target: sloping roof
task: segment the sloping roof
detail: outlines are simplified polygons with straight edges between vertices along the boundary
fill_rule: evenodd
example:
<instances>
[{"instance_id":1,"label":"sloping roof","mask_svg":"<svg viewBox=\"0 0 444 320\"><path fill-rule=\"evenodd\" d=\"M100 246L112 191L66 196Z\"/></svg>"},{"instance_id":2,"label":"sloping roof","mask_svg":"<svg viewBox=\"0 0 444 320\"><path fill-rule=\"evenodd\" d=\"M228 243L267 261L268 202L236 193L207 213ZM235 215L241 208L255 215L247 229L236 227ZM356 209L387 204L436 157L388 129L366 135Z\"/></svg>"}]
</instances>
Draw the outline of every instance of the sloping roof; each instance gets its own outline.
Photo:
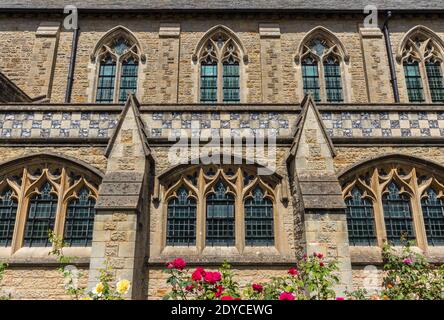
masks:
<instances>
[{"instance_id":1,"label":"sloping roof","mask_svg":"<svg viewBox=\"0 0 444 320\"><path fill-rule=\"evenodd\" d=\"M130 0L126 1L122 0L43 0L0 0L0 9L18 9L22 10L31 9L61 9L66 5L75 5L78 9L99 10L268 10L272 11L281 10L299 10L303 11L308 10L341 10L363 11L364 7L370 3L376 6L380 10L444 10L444 0L374 0L370 2L367 0L356 0L352 1L342 0L321 0L317 1L297 0L215 0L211 1L205 0Z\"/></svg>"}]
</instances>

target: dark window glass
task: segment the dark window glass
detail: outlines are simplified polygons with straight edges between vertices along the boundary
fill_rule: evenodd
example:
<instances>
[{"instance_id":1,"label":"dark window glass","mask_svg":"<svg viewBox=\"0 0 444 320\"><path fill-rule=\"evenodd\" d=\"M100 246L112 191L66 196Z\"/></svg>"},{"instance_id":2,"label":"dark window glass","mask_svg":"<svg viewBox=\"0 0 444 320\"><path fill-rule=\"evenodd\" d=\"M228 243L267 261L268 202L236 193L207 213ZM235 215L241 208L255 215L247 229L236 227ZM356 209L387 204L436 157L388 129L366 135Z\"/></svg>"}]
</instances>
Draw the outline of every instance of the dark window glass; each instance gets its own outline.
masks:
<instances>
[{"instance_id":1,"label":"dark window glass","mask_svg":"<svg viewBox=\"0 0 444 320\"><path fill-rule=\"evenodd\" d=\"M428 243L431 245L444 245L444 202L442 198L438 198L438 193L433 189L431 188L426 191L426 197L422 198L421 202L426 232Z\"/></svg>"},{"instance_id":2,"label":"dark window glass","mask_svg":"<svg viewBox=\"0 0 444 320\"><path fill-rule=\"evenodd\" d=\"M201 67L201 72L200 95L200 99L202 103L217 103L217 63L208 63L202 62Z\"/></svg>"},{"instance_id":3,"label":"dark window glass","mask_svg":"<svg viewBox=\"0 0 444 320\"><path fill-rule=\"evenodd\" d=\"M114 90L115 82L116 64L111 57L107 57L104 61L101 62L99 70L98 83L96 101L98 103L113 103Z\"/></svg>"},{"instance_id":4,"label":"dark window glass","mask_svg":"<svg viewBox=\"0 0 444 320\"><path fill-rule=\"evenodd\" d=\"M410 103L411 102L424 102L424 98L422 81L418 61L404 61L404 70L407 88Z\"/></svg>"},{"instance_id":5,"label":"dark window glass","mask_svg":"<svg viewBox=\"0 0 444 320\"><path fill-rule=\"evenodd\" d=\"M65 224L64 239L65 243L70 246L90 246L92 242L93 228L94 223L95 209L94 207L96 202L94 198L90 197L90 191L86 188L82 188L78 194L78 198L75 198L69 202L67 209Z\"/></svg>"},{"instance_id":6,"label":"dark window glass","mask_svg":"<svg viewBox=\"0 0 444 320\"><path fill-rule=\"evenodd\" d=\"M253 196L245 201L244 207L245 215L245 227L246 245L253 246L269 246L274 245L274 236L273 213L273 205L272 201L264 197L263 191L259 188L255 188L252 194Z\"/></svg>"},{"instance_id":7,"label":"dark window glass","mask_svg":"<svg viewBox=\"0 0 444 320\"><path fill-rule=\"evenodd\" d=\"M444 87L442 71L440 62L436 62L434 63L430 61L426 63L426 68L431 96L433 102L444 102Z\"/></svg>"},{"instance_id":8,"label":"dark window glass","mask_svg":"<svg viewBox=\"0 0 444 320\"><path fill-rule=\"evenodd\" d=\"M138 62L132 58L130 58L122 63L122 68L121 73L120 82L119 103L125 103L130 93L135 93L137 89L138 66Z\"/></svg>"},{"instance_id":9,"label":"dark window glass","mask_svg":"<svg viewBox=\"0 0 444 320\"><path fill-rule=\"evenodd\" d=\"M206 205L206 244L213 246L231 246L235 244L235 201L233 195L227 192L227 187L222 182L218 182L215 186L215 192L210 194L207 198Z\"/></svg>"},{"instance_id":10,"label":"dark window glass","mask_svg":"<svg viewBox=\"0 0 444 320\"><path fill-rule=\"evenodd\" d=\"M327 102L334 103L338 103L343 102L342 82L341 77L340 64L334 58L328 57L324 62L324 74L326 90L327 98Z\"/></svg>"},{"instance_id":11,"label":"dark window glass","mask_svg":"<svg viewBox=\"0 0 444 320\"><path fill-rule=\"evenodd\" d=\"M35 194L29 201L29 207L25 230L24 241L25 246L34 247L50 246L48 235L49 231L54 229L55 218L57 207L57 197L51 193L52 186L48 181L40 187L39 194Z\"/></svg>"},{"instance_id":12,"label":"dark window glass","mask_svg":"<svg viewBox=\"0 0 444 320\"><path fill-rule=\"evenodd\" d=\"M235 61L228 61L223 63L223 101L227 103L236 103L240 102L240 91L239 70L239 63Z\"/></svg>"},{"instance_id":13,"label":"dark window glass","mask_svg":"<svg viewBox=\"0 0 444 320\"><path fill-rule=\"evenodd\" d=\"M4 246L6 247L10 246L12 241L17 211L17 202L12 198L12 194L13 194L11 189L5 189L0 196L0 246Z\"/></svg>"},{"instance_id":14,"label":"dark window glass","mask_svg":"<svg viewBox=\"0 0 444 320\"><path fill-rule=\"evenodd\" d=\"M167 223L167 245L173 245L184 246L195 245L196 239L196 201L194 198L190 197L188 192L184 187L176 191L177 197L170 200L168 204Z\"/></svg>"},{"instance_id":15,"label":"dark window glass","mask_svg":"<svg viewBox=\"0 0 444 320\"><path fill-rule=\"evenodd\" d=\"M303 85L305 94L312 93L313 99L317 102L321 102L320 93L319 76L318 67L318 63L314 58L310 57L306 57L302 63L302 67Z\"/></svg>"},{"instance_id":16,"label":"dark window glass","mask_svg":"<svg viewBox=\"0 0 444 320\"><path fill-rule=\"evenodd\" d=\"M387 236L387 240L391 243L398 245L402 243L401 238L408 240L414 240L415 236L413 228L413 220L411 210L410 197L405 193L401 194L397 185L393 182L391 182L383 196L382 203L383 201L383 207L385 222Z\"/></svg>"},{"instance_id":17,"label":"dark window glass","mask_svg":"<svg viewBox=\"0 0 444 320\"><path fill-rule=\"evenodd\" d=\"M368 198L364 198L361 192L358 188L354 188L351 192L351 197L347 198L346 201L347 209L346 209L349 240L350 245L361 246L371 246L376 245L376 239L375 226L372 201Z\"/></svg>"}]
</instances>

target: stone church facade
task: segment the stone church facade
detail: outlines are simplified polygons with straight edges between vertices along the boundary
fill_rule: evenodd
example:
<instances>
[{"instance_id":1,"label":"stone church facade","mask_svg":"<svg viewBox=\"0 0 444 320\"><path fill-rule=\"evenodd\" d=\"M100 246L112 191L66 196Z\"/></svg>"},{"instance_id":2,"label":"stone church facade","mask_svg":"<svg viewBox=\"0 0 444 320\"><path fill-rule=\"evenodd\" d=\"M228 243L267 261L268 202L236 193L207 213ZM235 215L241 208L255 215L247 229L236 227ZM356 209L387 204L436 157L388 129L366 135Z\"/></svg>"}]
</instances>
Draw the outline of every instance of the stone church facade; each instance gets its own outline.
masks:
<instances>
[{"instance_id":1,"label":"stone church facade","mask_svg":"<svg viewBox=\"0 0 444 320\"><path fill-rule=\"evenodd\" d=\"M18 299L66 299L56 259L48 254L51 249L46 232L51 229L66 241L65 254L75 257L74 264L81 272L80 284L92 286L106 261L112 266L117 279L127 278L133 283L128 299L159 299L167 292L163 269L167 261L180 256L191 266L215 268L228 259L241 282L260 281L285 272L307 253L320 252L339 261L340 281L337 291L363 287L374 289L380 285L381 247L386 240L398 245L402 234L415 243L431 262L439 264L444 261L444 93L442 62L444 58L444 5L438 1L374 1L379 11L379 25L364 25L364 3L343 4L335 1L305 2L225 1L178 1L97 1L0 1L0 262L8 263L2 289ZM69 4L77 5L79 18L78 30L65 29L63 7ZM188 154L186 163L178 163L172 150L183 136L181 150ZM264 149L248 149L252 137L265 143ZM219 164L201 158L202 151L212 160L223 159ZM262 170L272 162L273 171ZM208 147L210 140L218 145Z\"/></svg>"}]
</instances>

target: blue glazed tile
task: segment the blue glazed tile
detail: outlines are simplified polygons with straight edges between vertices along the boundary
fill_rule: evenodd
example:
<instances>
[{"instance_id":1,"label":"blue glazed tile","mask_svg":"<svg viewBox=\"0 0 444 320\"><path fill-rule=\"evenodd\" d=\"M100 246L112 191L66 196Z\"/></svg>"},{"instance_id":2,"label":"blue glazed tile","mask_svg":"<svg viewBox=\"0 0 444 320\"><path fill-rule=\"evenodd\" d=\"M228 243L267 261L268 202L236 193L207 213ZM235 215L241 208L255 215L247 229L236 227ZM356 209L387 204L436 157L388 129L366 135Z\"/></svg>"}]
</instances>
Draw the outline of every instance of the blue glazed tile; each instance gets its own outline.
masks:
<instances>
[{"instance_id":1,"label":"blue glazed tile","mask_svg":"<svg viewBox=\"0 0 444 320\"><path fill-rule=\"evenodd\" d=\"M367 129L363 129L362 132L362 133L364 137L368 137L372 135L373 129L369 128L365 128Z\"/></svg>"},{"instance_id":2,"label":"blue glazed tile","mask_svg":"<svg viewBox=\"0 0 444 320\"><path fill-rule=\"evenodd\" d=\"M42 121L38 120L33 120L32 124L32 128L37 129L41 128L42 126Z\"/></svg>"},{"instance_id":3,"label":"blue glazed tile","mask_svg":"<svg viewBox=\"0 0 444 320\"><path fill-rule=\"evenodd\" d=\"M421 128L423 129L420 129L421 136L431 136L431 134L430 129L426 128Z\"/></svg>"},{"instance_id":4,"label":"blue glazed tile","mask_svg":"<svg viewBox=\"0 0 444 320\"><path fill-rule=\"evenodd\" d=\"M231 136L236 137L240 136L240 130L238 129L231 129Z\"/></svg>"},{"instance_id":5,"label":"blue glazed tile","mask_svg":"<svg viewBox=\"0 0 444 320\"><path fill-rule=\"evenodd\" d=\"M21 137L25 137L26 138L31 136L31 130L29 129L22 129L21 133Z\"/></svg>"},{"instance_id":6,"label":"blue glazed tile","mask_svg":"<svg viewBox=\"0 0 444 320\"><path fill-rule=\"evenodd\" d=\"M385 137L391 137L392 135L391 129L382 129L382 136Z\"/></svg>"},{"instance_id":7,"label":"blue glazed tile","mask_svg":"<svg viewBox=\"0 0 444 320\"><path fill-rule=\"evenodd\" d=\"M287 120L279 120L279 128L288 129L289 127L289 121Z\"/></svg>"},{"instance_id":8,"label":"blue glazed tile","mask_svg":"<svg viewBox=\"0 0 444 320\"><path fill-rule=\"evenodd\" d=\"M200 125L202 129L207 129L211 128L211 122L208 120L204 120L200 122Z\"/></svg>"},{"instance_id":9,"label":"blue glazed tile","mask_svg":"<svg viewBox=\"0 0 444 320\"><path fill-rule=\"evenodd\" d=\"M240 115L237 113L230 113L230 119L232 120L236 120L240 119Z\"/></svg>"},{"instance_id":10,"label":"blue glazed tile","mask_svg":"<svg viewBox=\"0 0 444 320\"><path fill-rule=\"evenodd\" d=\"M269 121L267 120L261 120L259 123L259 128L264 129L265 129L269 128Z\"/></svg>"},{"instance_id":11,"label":"blue glazed tile","mask_svg":"<svg viewBox=\"0 0 444 320\"><path fill-rule=\"evenodd\" d=\"M13 121L12 129L13 128L22 128L22 121L14 120L16 121Z\"/></svg>"},{"instance_id":12,"label":"blue glazed tile","mask_svg":"<svg viewBox=\"0 0 444 320\"><path fill-rule=\"evenodd\" d=\"M26 112L28 113L24 113L23 115L23 119L26 120L33 120L34 118L34 114L32 113Z\"/></svg>"},{"instance_id":13,"label":"blue glazed tile","mask_svg":"<svg viewBox=\"0 0 444 320\"><path fill-rule=\"evenodd\" d=\"M370 118L370 117L369 113L361 113L361 120L369 120Z\"/></svg>"},{"instance_id":14,"label":"blue glazed tile","mask_svg":"<svg viewBox=\"0 0 444 320\"><path fill-rule=\"evenodd\" d=\"M240 122L240 128L249 128L250 126L250 125L249 121L244 121L244 120Z\"/></svg>"},{"instance_id":15,"label":"blue glazed tile","mask_svg":"<svg viewBox=\"0 0 444 320\"><path fill-rule=\"evenodd\" d=\"M418 119L421 120L427 120L428 118L427 113L425 112L418 112Z\"/></svg>"},{"instance_id":16,"label":"blue glazed tile","mask_svg":"<svg viewBox=\"0 0 444 320\"><path fill-rule=\"evenodd\" d=\"M104 121L110 120L109 119L109 114L107 113L100 113L99 116L99 120Z\"/></svg>"},{"instance_id":17,"label":"blue glazed tile","mask_svg":"<svg viewBox=\"0 0 444 320\"><path fill-rule=\"evenodd\" d=\"M332 113L330 112L324 112L326 113L322 113L321 116L323 120L331 120L332 118Z\"/></svg>"},{"instance_id":18,"label":"blue glazed tile","mask_svg":"<svg viewBox=\"0 0 444 320\"><path fill-rule=\"evenodd\" d=\"M419 128L419 121L417 120L410 120L410 128Z\"/></svg>"},{"instance_id":19,"label":"blue glazed tile","mask_svg":"<svg viewBox=\"0 0 444 320\"><path fill-rule=\"evenodd\" d=\"M250 119L253 120L258 120L259 118L259 114L257 113L251 113L250 115Z\"/></svg>"},{"instance_id":20,"label":"blue glazed tile","mask_svg":"<svg viewBox=\"0 0 444 320\"><path fill-rule=\"evenodd\" d=\"M12 129L3 129L2 132L2 137L11 137L11 133Z\"/></svg>"},{"instance_id":21,"label":"blue glazed tile","mask_svg":"<svg viewBox=\"0 0 444 320\"><path fill-rule=\"evenodd\" d=\"M151 129L151 135L154 137L160 137L162 132L162 130L160 129Z\"/></svg>"},{"instance_id":22,"label":"blue glazed tile","mask_svg":"<svg viewBox=\"0 0 444 320\"><path fill-rule=\"evenodd\" d=\"M444 136L444 128L440 128L440 135L443 136Z\"/></svg>"},{"instance_id":23,"label":"blue glazed tile","mask_svg":"<svg viewBox=\"0 0 444 320\"><path fill-rule=\"evenodd\" d=\"M182 112L172 112L172 119L175 120L180 120L182 116Z\"/></svg>"},{"instance_id":24,"label":"blue glazed tile","mask_svg":"<svg viewBox=\"0 0 444 320\"><path fill-rule=\"evenodd\" d=\"M52 113L48 112L46 112L43 114L43 118L41 119L46 120L52 120Z\"/></svg>"},{"instance_id":25,"label":"blue glazed tile","mask_svg":"<svg viewBox=\"0 0 444 320\"><path fill-rule=\"evenodd\" d=\"M404 129L406 128L402 129L401 130L401 136L404 137L410 137L411 135L411 130L409 129Z\"/></svg>"},{"instance_id":26,"label":"blue glazed tile","mask_svg":"<svg viewBox=\"0 0 444 320\"><path fill-rule=\"evenodd\" d=\"M228 120L222 120L221 123L221 128L224 129L229 129L230 127L230 121Z\"/></svg>"},{"instance_id":27,"label":"blue glazed tile","mask_svg":"<svg viewBox=\"0 0 444 320\"><path fill-rule=\"evenodd\" d=\"M371 120L371 127L375 129L381 128L381 124L380 120Z\"/></svg>"},{"instance_id":28,"label":"blue glazed tile","mask_svg":"<svg viewBox=\"0 0 444 320\"><path fill-rule=\"evenodd\" d=\"M50 135L50 129L42 129L40 132L40 137L44 138L48 138Z\"/></svg>"},{"instance_id":29,"label":"blue glazed tile","mask_svg":"<svg viewBox=\"0 0 444 320\"><path fill-rule=\"evenodd\" d=\"M182 128L191 128L191 120L182 120Z\"/></svg>"},{"instance_id":30,"label":"blue glazed tile","mask_svg":"<svg viewBox=\"0 0 444 320\"><path fill-rule=\"evenodd\" d=\"M333 123L333 128L342 128L342 120L335 120Z\"/></svg>"},{"instance_id":31,"label":"blue glazed tile","mask_svg":"<svg viewBox=\"0 0 444 320\"><path fill-rule=\"evenodd\" d=\"M118 120L110 120L108 126L108 128L113 129L111 128L115 128L117 126Z\"/></svg>"},{"instance_id":32,"label":"blue glazed tile","mask_svg":"<svg viewBox=\"0 0 444 320\"><path fill-rule=\"evenodd\" d=\"M59 129L61 126L61 121L57 120L53 120L51 123L51 128Z\"/></svg>"},{"instance_id":33,"label":"blue glazed tile","mask_svg":"<svg viewBox=\"0 0 444 320\"><path fill-rule=\"evenodd\" d=\"M163 113L159 113L157 112L152 114L152 119L155 120L162 120L163 118Z\"/></svg>"},{"instance_id":34,"label":"blue glazed tile","mask_svg":"<svg viewBox=\"0 0 444 320\"><path fill-rule=\"evenodd\" d=\"M89 126L90 129L98 129L99 127L99 121L95 120L91 120Z\"/></svg>"},{"instance_id":35,"label":"blue glazed tile","mask_svg":"<svg viewBox=\"0 0 444 320\"><path fill-rule=\"evenodd\" d=\"M353 120L352 123L352 128L357 129L358 129L362 127L361 122L360 120Z\"/></svg>"},{"instance_id":36,"label":"blue glazed tile","mask_svg":"<svg viewBox=\"0 0 444 320\"><path fill-rule=\"evenodd\" d=\"M333 129L326 129L326 131L328 135L328 136L333 137Z\"/></svg>"},{"instance_id":37,"label":"blue glazed tile","mask_svg":"<svg viewBox=\"0 0 444 320\"><path fill-rule=\"evenodd\" d=\"M214 120L220 120L220 113L214 112L211 114L211 119Z\"/></svg>"},{"instance_id":38,"label":"blue glazed tile","mask_svg":"<svg viewBox=\"0 0 444 320\"><path fill-rule=\"evenodd\" d=\"M59 136L60 137L69 137L70 131L69 129L60 129Z\"/></svg>"},{"instance_id":39,"label":"blue glazed tile","mask_svg":"<svg viewBox=\"0 0 444 320\"><path fill-rule=\"evenodd\" d=\"M90 120L91 113L90 115L90 113L82 112L81 115L81 120Z\"/></svg>"},{"instance_id":40,"label":"blue glazed tile","mask_svg":"<svg viewBox=\"0 0 444 320\"><path fill-rule=\"evenodd\" d=\"M432 128L436 128L440 127L438 125L438 121L436 120L428 120L429 124L429 127Z\"/></svg>"},{"instance_id":41,"label":"blue glazed tile","mask_svg":"<svg viewBox=\"0 0 444 320\"><path fill-rule=\"evenodd\" d=\"M10 120L12 121L15 120L15 115L11 113L7 113L5 116L5 121Z\"/></svg>"},{"instance_id":42,"label":"blue glazed tile","mask_svg":"<svg viewBox=\"0 0 444 320\"><path fill-rule=\"evenodd\" d=\"M380 112L380 120L388 120L389 118L389 113L387 112Z\"/></svg>"},{"instance_id":43,"label":"blue glazed tile","mask_svg":"<svg viewBox=\"0 0 444 320\"><path fill-rule=\"evenodd\" d=\"M345 129L343 132L343 136L350 137L352 137L352 130L350 129Z\"/></svg>"},{"instance_id":44,"label":"blue glazed tile","mask_svg":"<svg viewBox=\"0 0 444 320\"><path fill-rule=\"evenodd\" d=\"M79 129L79 136L82 137L88 137L89 135L89 130L86 128L83 128Z\"/></svg>"},{"instance_id":45,"label":"blue glazed tile","mask_svg":"<svg viewBox=\"0 0 444 320\"><path fill-rule=\"evenodd\" d=\"M104 138L108 136L108 130L104 129L99 129L98 132L98 137L100 138Z\"/></svg>"},{"instance_id":46,"label":"blue glazed tile","mask_svg":"<svg viewBox=\"0 0 444 320\"><path fill-rule=\"evenodd\" d=\"M351 118L351 114L348 112L342 112L341 115L341 119L344 120L350 120Z\"/></svg>"},{"instance_id":47,"label":"blue glazed tile","mask_svg":"<svg viewBox=\"0 0 444 320\"><path fill-rule=\"evenodd\" d=\"M400 112L399 114L400 120L408 120L409 118L408 113L406 112Z\"/></svg>"},{"instance_id":48,"label":"blue glazed tile","mask_svg":"<svg viewBox=\"0 0 444 320\"><path fill-rule=\"evenodd\" d=\"M400 128L400 121L398 120L390 120L390 127L391 129L395 129Z\"/></svg>"},{"instance_id":49,"label":"blue glazed tile","mask_svg":"<svg viewBox=\"0 0 444 320\"><path fill-rule=\"evenodd\" d=\"M202 114L198 113L194 113L191 115L191 119L194 120L198 120L202 119Z\"/></svg>"},{"instance_id":50,"label":"blue glazed tile","mask_svg":"<svg viewBox=\"0 0 444 320\"><path fill-rule=\"evenodd\" d=\"M278 113L274 112L269 112L268 117L269 120L278 120Z\"/></svg>"},{"instance_id":51,"label":"blue glazed tile","mask_svg":"<svg viewBox=\"0 0 444 320\"><path fill-rule=\"evenodd\" d=\"M71 123L71 128L75 129L80 128L80 121L78 120L72 120Z\"/></svg>"},{"instance_id":52,"label":"blue glazed tile","mask_svg":"<svg viewBox=\"0 0 444 320\"><path fill-rule=\"evenodd\" d=\"M444 120L444 112L438 112L437 118L439 119L437 120Z\"/></svg>"},{"instance_id":53,"label":"blue glazed tile","mask_svg":"<svg viewBox=\"0 0 444 320\"><path fill-rule=\"evenodd\" d=\"M162 128L170 129L172 126L172 121L170 120L163 120L162 123Z\"/></svg>"}]
</instances>

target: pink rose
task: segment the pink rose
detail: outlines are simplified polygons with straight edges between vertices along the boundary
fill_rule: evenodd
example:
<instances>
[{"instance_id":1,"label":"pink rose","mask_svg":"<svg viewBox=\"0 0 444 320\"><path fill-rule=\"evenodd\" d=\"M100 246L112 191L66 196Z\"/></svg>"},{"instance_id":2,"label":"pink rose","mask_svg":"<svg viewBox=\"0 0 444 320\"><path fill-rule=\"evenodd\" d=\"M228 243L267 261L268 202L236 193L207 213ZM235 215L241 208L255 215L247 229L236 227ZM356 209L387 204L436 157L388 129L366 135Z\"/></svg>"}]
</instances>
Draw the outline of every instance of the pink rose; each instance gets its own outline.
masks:
<instances>
[{"instance_id":1,"label":"pink rose","mask_svg":"<svg viewBox=\"0 0 444 320\"><path fill-rule=\"evenodd\" d=\"M295 300L295 298L293 294L291 293L286 292L282 292L279 297L279 300Z\"/></svg>"},{"instance_id":2,"label":"pink rose","mask_svg":"<svg viewBox=\"0 0 444 320\"><path fill-rule=\"evenodd\" d=\"M404 263L408 265L412 264L413 262L413 260L409 258L407 258L403 260Z\"/></svg>"},{"instance_id":3,"label":"pink rose","mask_svg":"<svg viewBox=\"0 0 444 320\"><path fill-rule=\"evenodd\" d=\"M344 297L336 297L336 300L345 300Z\"/></svg>"},{"instance_id":4,"label":"pink rose","mask_svg":"<svg viewBox=\"0 0 444 320\"><path fill-rule=\"evenodd\" d=\"M181 258L176 258L172 263L175 269L179 270L183 270L186 266L186 262Z\"/></svg>"},{"instance_id":5,"label":"pink rose","mask_svg":"<svg viewBox=\"0 0 444 320\"><path fill-rule=\"evenodd\" d=\"M204 275L204 280L209 283L212 284L213 284L221 280L221 274L218 272L206 272L205 277Z\"/></svg>"},{"instance_id":6,"label":"pink rose","mask_svg":"<svg viewBox=\"0 0 444 320\"><path fill-rule=\"evenodd\" d=\"M198 267L192 274L192 280L195 281L201 281L203 277L204 277L206 273L204 269L200 267Z\"/></svg>"},{"instance_id":7,"label":"pink rose","mask_svg":"<svg viewBox=\"0 0 444 320\"><path fill-rule=\"evenodd\" d=\"M288 274L292 275L293 276L297 276L299 273L297 269L295 268L291 268L288 270Z\"/></svg>"},{"instance_id":8,"label":"pink rose","mask_svg":"<svg viewBox=\"0 0 444 320\"><path fill-rule=\"evenodd\" d=\"M259 284L253 284L252 286L253 290L259 293L261 293L263 290L263 286Z\"/></svg>"},{"instance_id":9,"label":"pink rose","mask_svg":"<svg viewBox=\"0 0 444 320\"><path fill-rule=\"evenodd\" d=\"M174 267L172 262L167 262L166 264L166 268L169 269L173 269Z\"/></svg>"},{"instance_id":10,"label":"pink rose","mask_svg":"<svg viewBox=\"0 0 444 320\"><path fill-rule=\"evenodd\" d=\"M233 300L235 299L231 296L225 296L221 297L221 300Z\"/></svg>"}]
</instances>

